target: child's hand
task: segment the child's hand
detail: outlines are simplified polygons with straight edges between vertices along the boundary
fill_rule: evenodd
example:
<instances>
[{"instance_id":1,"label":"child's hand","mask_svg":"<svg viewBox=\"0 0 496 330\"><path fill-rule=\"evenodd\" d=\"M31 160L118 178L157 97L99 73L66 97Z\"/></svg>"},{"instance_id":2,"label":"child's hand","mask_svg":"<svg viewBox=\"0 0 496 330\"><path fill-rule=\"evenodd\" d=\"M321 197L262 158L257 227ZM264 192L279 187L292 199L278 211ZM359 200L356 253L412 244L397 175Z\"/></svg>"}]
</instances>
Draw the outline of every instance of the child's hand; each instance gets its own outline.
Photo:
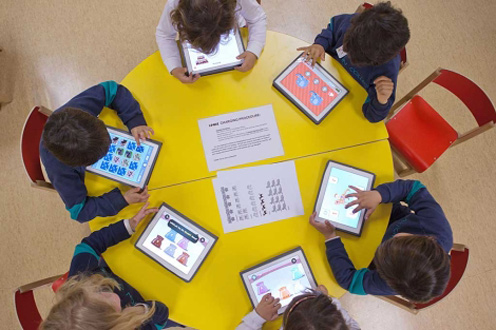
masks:
<instances>
[{"instance_id":1,"label":"child's hand","mask_svg":"<svg viewBox=\"0 0 496 330\"><path fill-rule=\"evenodd\" d=\"M200 74L187 75L187 68L181 67L180 67L173 69L171 72L171 74L183 83L188 84L194 83L195 82L200 78Z\"/></svg>"},{"instance_id":2,"label":"child's hand","mask_svg":"<svg viewBox=\"0 0 496 330\"><path fill-rule=\"evenodd\" d=\"M327 219L324 223L322 223L315 221L315 219L317 214L315 211L310 217L309 221L311 225L324 235L324 236L326 240L332 238L336 237L335 228Z\"/></svg>"},{"instance_id":3,"label":"child's hand","mask_svg":"<svg viewBox=\"0 0 496 330\"><path fill-rule=\"evenodd\" d=\"M279 298L275 299L274 298L271 294L272 293L266 293L262 298L260 302L255 309L258 315L259 315L264 319L267 321L271 321L275 320L278 316L278 315L277 311L281 308L281 304L279 303L280 299Z\"/></svg>"},{"instance_id":4,"label":"child's hand","mask_svg":"<svg viewBox=\"0 0 496 330\"><path fill-rule=\"evenodd\" d=\"M240 59L244 59L244 61L242 65L235 67L235 70L242 72L246 72L252 69L254 66L257 59L256 55L249 51L246 51L235 58Z\"/></svg>"},{"instance_id":5,"label":"child's hand","mask_svg":"<svg viewBox=\"0 0 496 330\"><path fill-rule=\"evenodd\" d=\"M149 202L147 202L139 211L138 213L129 220L129 224L134 232L137 226L141 221L143 219L149 214L158 212L158 208L153 208L147 209L148 205L149 207Z\"/></svg>"},{"instance_id":6,"label":"child's hand","mask_svg":"<svg viewBox=\"0 0 496 330\"><path fill-rule=\"evenodd\" d=\"M123 195L124 198L128 204L140 203L147 202L148 199L150 195L148 194L147 189L147 185L140 194L140 189L139 187L130 189Z\"/></svg>"},{"instance_id":7,"label":"child's hand","mask_svg":"<svg viewBox=\"0 0 496 330\"><path fill-rule=\"evenodd\" d=\"M393 92L394 86L394 84L390 78L384 76L380 76L374 80L375 87L377 95L378 102L382 104L386 104L388 101Z\"/></svg>"},{"instance_id":8,"label":"child's hand","mask_svg":"<svg viewBox=\"0 0 496 330\"><path fill-rule=\"evenodd\" d=\"M320 58L323 62L325 59L325 50L322 45L317 44L313 44L313 45L306 47L301 47L296 49L299 51L303 51L304 53L303 57L307 62L311 60L312 60L312 65L313 67L315 63L318 58Z\"/></svg>"},{"instance_id":9,"label":"child's hand","mask_svg":"<svg viewBox=\"0 0 496 330\"><path fill-rule=\"evenodd\" d=\"M319 285L316 290L322 293L322 294L329 295L328 292L327 288L323 285Z\"/></svg>"},{"instance_id":10,"label":"child's hand","mask_svg":"<svg viewBox=\"0 0 496 330\"><path fill-rule=\"evenodd\" d=\"M131 128L131 133L135 139L137 143L138 147L140 144L140 140L144 141L148 138L152 138L150 136L154 134L154 130L151 128L145 125L139 125L141 126L137 126L132 129Z\"/></svg>"},{"instance_id":11,"label":"child's hand","mask_svg":"<svg viewBox=\"0 0 496 330\"><path fill-rule=\"evenodd\" d=\"M353 186L349 187L356 191L356 193L349 194L344 197L347 198L355 197L356 199L349 203L345 207L346 209L354 205L358 205L353 211L353 213L357 213L359 211L363 209L367 209L365 216L365 220L367 220L377 207L382 201L382 197L380 193L374 190L370 191L363 191Z\"/></svg>"}]
</instances>

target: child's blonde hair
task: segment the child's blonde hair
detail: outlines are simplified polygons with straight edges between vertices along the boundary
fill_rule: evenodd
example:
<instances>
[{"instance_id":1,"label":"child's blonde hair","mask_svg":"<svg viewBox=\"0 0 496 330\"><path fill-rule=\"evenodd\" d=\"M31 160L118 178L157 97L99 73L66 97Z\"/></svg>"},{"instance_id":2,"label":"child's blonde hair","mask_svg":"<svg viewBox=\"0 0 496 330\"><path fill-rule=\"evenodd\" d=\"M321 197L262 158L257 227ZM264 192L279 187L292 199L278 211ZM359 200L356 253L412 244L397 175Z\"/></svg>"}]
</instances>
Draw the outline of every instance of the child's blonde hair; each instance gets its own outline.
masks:
<instances>
[{"instance_id":1,"label":"child's blonde hair","mask_svg":"<svg viewBox=\"0 0 496 330\"><path fill-rule=\"evenodd\" d=\"M113 330L136 329L152 316L155 310L154 304L148 311L143 312L139 310L126 308L118 312L108 303L94 297L91 293L96 293L104 291L111 292L114 288L119 288L119 284L113 279L98 274L88 275L77 275L70 278L57 292L57 303L52 307L48 316L40 326L39 330L60 330L64 329L79 330Z\"/></svg>"}]
</instances>

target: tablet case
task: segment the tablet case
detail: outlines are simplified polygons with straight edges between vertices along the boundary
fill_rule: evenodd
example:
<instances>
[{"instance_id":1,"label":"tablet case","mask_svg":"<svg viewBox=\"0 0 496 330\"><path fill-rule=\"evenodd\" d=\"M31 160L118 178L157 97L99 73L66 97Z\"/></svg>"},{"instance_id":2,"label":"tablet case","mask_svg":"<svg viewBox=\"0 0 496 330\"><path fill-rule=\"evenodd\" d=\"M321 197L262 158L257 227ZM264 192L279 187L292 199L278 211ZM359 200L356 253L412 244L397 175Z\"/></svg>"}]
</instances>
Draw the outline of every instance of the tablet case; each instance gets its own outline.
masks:
<instances>
[{"instance_id":1,"label":"tablet case","mask_svg":"<svg viewBox=\"0 0 496 330\"><path fill-rule=\"evenodd\" d=\"M304 53L302 53L291 62L273 81L272 85L292 103L304 114L313 122L318 125L323 121L342 100L349 92L347 88L346 88L331 74L323 67L317 62L314 64L319 67L323 71L337 81L346 93L342 97L332 108L328 110L326 114L319 120L317 120L307 113L311 110L304 107L289 94L276 82L289 68L292 65L301 57L302 57Z\"/></svg>"},{"instance_id":2,"label":"tablet case","mask_svg":"<svg viewBox=\"0 0 496 330\"><path fill-rule=\"evenodd\" d=\"M162 146L162 142L155 140L151 139L147 139L148 142L152 142L158 146L156 156L152 163L146 179L144 182L143 187L130 185L129 183L110 177L100 173L94 172L87 168L86 167L86 171L113 181L118 182L127 186L142 188L142 189L146 186L147 186L150 180L152 174ZM113 127L109 126L106 126L106 127L119 132L124 133L131 138L134 139L134 137L127 131Z\"/></svg>"},{"instance_id":3,"label":"tablet case","mask_svg":"<svg viewBox=\"0 0 496 330\"><path fill-rule=\"evenodd\" d=\"M317 281L316 281L312 270L304 252L302 248L298 247L291 250L276 256L266 261L249 268L241 272L240 271L240 276L251 303L254 309L256 306L252 300L249 294L249 290L243 278L243 274L244 274L267 264L299 251L301 251L303 258L308 266L308 267L312 281L317 284Z\"/></svg>"},{"instance_id":4,"label":"tablet case","mask_svg":"<svg viewBox=\"0 0 496 330\"><path fill-rule=\"evenodd\" d=\"M143 230L136 242L135 247L144 254L164 268L168 271L180 278L184 281L188 283L192 281L195 276L205 260L208 256L218 240L218 237L210 232L187 217L169 205L164 202L160 205L159 210L163 206L168 209L179 215L183 221L189 223L195 227L200 228L213 239L212 245L194 272L189 280L184 279L184 278L177 274L176 274L160 263L152 256L151 256L143 249L137 245L150 225L155 217L150 220L147 225Z\"/></svg>"},{"instance_id":5,"label":"tablet case","mask_svg":"<svg viewBox=\"0 0 496 330\"><path fill-rule=\"evenodd\" d=\"M325 168L321 181L317 195L317 198L314 205L314 212L318 212L317 211L316 209L318 200L323 185L323 181L328 168L333 163L341 165L350 168L366 173L371 174L372 176L371 187L374 187L376 175L374 173L355 167L335 161L331 160L329 160ZM360 229L357 234L343 229L339 229L337 228L335 229L355 236L360 237L365 223L363 220ZM362 212L361 218L365 217L364 216L364 212Z\"/></svg>"}]
</instances>

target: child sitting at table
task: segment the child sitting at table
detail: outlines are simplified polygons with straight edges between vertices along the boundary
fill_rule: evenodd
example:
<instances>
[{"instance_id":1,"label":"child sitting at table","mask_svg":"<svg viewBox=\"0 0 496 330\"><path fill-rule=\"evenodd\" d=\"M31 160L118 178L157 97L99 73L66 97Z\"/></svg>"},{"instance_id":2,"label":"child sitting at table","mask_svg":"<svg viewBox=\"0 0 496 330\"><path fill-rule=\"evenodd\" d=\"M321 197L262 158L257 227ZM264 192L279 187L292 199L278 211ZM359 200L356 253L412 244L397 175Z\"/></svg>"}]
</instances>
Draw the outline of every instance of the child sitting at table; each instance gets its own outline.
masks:
<instances>
[{"instance_id":1,"label":"child sitting at table","mask_svg":"<svg viewBox=\"0 0 496 330\"><path fill-rule=\"evenodd\" d=\"M55 111L48 119L45 125L39 147L41 161L44 166L50 181L61 197L72 219L82 222L88 221L98 216L113 216L129 204L146 202L148 198L147 188L140 192L140 188L129 189L124 195L116 188L100 196L88 196L84 180L86 167L95 163L107 153L111 142L109 134L103 121L97 118L104 107L114 108L122 121L127 126L139 145L141 139L147 139L153 131L146 123L139 105L127 88L112 81L107 81L92 87L76 96Z\"/></svg>"},{"instance_id":2,"label":"child sitting at table","mask_svg":"<svg viewBox=\"0 0 496 330\"><path fill-rule=\"evenodd\" d=\"M235 69L242 72L250 71L264 48L266 37L266 15L259 3L255 0L168 0L156 30L156 39L163 61L169 72L183 83L193 83L199 78L198 74L188 76L186 68L182 66L180 53L175 38L179 33L179 40L188 42L196 49L206 54L215 52L222 36L228 34L232 29L247 26L249 31L247 50L236 58L244 60L243 64Z\"/></svg>"},{"instance_id":3,"label":"child sitting at table","mask_svg":"<svg viewBox=\"0 0 496 330\"><path fill-rule=\"evenodd\" d=\"M323 330L360 330L358 323L342 308L338 299L328 296L328 292L325 286L320 285L317 290L313 290L295 297L287 307L283 315L283 324L281 329L288 330L314 329ZM268 321L274 321L278 316L278 309L280 309L279 299L275 299L270 293L267 293L254 310L244 317L242 323L234 330L261 330L264 323Z\"/></svg>"},{"instance_id":4,"label":"child sitting at table","mask_svg":"<svg viewBox=\"0 0 496 330\"><path fill-rule=\"evenodd\" d=\"M407 19L403 16L401 11L392 7L390 1L379 3L370 9L366 9L361 13L340 15L333 17L327 27L316 37L313 45L296 49L303 50L307 59L312 61L313 65L318 58L323 60L326 52L342 64L347 71L366 89L368 96L362 107L363 114L371 122L379 122L387 116L394 102L398 74L400 67L400 52L406 45L410 37Z\"/></svg>"},{"instance_id":5,"label":"child sitting at table","mask_svg":"<svg viewBox=\"0 0 496 330\"><path fill-rule=\"evenodd\" d=\"M101 258L102 253L108 248L130 238L139 222L148 214L158 212L156 208L146 209L150 203L146 203L142 209L131 219L122 220L92 233L76 246L69 272L69 279L57 290L57 301L40 327L41 330L90 329L144 329L155 330L178 325L168 319L168 308L163 304L157 301L147 301L130 285L115 274L110 269Z\"/></svg>"},{"instance_id":6,"label":"child sitting at table","mask_svg":"<svg viewBox=\"0 0 496 330\"><path fill-rule=\"evenodd\" d=\"M347 195L346 198L356 198L345 206L348 208L356 205L353 213L366 209L365 220L369 218L380 203L393 203L393 210L382 243L377 249L371 267L357 270L349 258L340 237L336 235L335 229L328 220L323 223L315 221L316 212L310 218L310 223L324 235L328 262L339 285L352 293L362 295L370 294L377 295L400 295L414 303L425 303L443 293L450 277L450 260L449 253L453 245L453 237L451 228L440 206L420 181L406 180L398 180L394 182L383 184L370 191L363 191L351 186L356 192ZM405 202L408 206L399 203Z\"/></svg>"}]
</instances>

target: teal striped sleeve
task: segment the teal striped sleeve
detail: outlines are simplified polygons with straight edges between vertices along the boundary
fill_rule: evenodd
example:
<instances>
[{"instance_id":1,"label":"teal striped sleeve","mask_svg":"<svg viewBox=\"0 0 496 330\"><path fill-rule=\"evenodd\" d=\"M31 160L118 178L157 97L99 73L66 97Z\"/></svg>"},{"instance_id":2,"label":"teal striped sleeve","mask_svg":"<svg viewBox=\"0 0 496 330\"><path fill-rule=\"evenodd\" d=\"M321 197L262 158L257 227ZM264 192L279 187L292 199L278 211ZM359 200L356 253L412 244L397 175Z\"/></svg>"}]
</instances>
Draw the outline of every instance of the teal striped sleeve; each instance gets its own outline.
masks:
<instances>
[{"instance_id":1,"label":"teal striped sleeve","mask_svg":"<svg viewBox=\"0 0 496 330\"><path fill-rule=\"evenodd\" d=\"M348 290L351 293L359 295L367 295L367 294L364 289L363 284L363 279L365 274L370 271L370 270L366 268L363 268L358 270L354 273L353 278Z\"/></svg>"},{"instance_id":2,"label":"teal striped sleeve","mask_svg":"<svg viewBox=\"0 0 496 330\"><path fill-rule=\"evenodd\" d=\"M410 191L406 198L405 202L407 203L411 203L410 202L413 197L417 192L418 191L423 188L427 188L419 181L414 181L414 182Z\"/></svg>"},{"instance_id":3,"label":"teal striped sleeve","mask_svg":"<svg viewBox=\"0 0 496 330\"><path fill-rule=\"evenodd\" d=\"M105 106L108 107L111 105L117 93L118 85L115 81L106 81L99 84L104 87L105 93Z\"/></svg>"},{"instance_id":4,"label":"teal striped sleeve","mask_svg":"<svg viewBox=\"0 0 496 330\"><path fill-rule=\"evenodd\" d=\"M73 258L78 255L82 253L87 253L91 254L98 260L100 260L100 256L98 256L98 255L92 247L85 243L81 243L76 246Z\"/></svg>"},{"instance_id":5,"label":"teal striped sleeve","mask_svg":"<svg viewBox=\"0 0 496 330\"><path fill-rule=\"evenodd\" d=\"M65 208L70 212L71 219L76 220L78 219L79 214L83 208L86 202L86 200L84 200L80 203L76 204L70 208L68 207Z\"/></svg>"}]
</instances>

